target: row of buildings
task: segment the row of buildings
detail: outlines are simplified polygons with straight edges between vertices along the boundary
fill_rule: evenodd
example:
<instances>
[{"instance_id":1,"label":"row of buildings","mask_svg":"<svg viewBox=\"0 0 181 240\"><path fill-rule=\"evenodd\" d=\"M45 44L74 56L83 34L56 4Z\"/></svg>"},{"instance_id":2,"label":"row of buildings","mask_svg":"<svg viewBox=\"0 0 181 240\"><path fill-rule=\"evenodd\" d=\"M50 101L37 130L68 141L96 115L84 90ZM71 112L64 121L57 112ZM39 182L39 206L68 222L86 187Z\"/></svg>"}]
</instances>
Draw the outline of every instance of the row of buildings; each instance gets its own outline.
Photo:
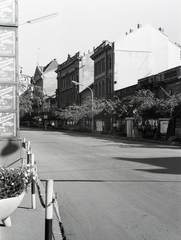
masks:
<instances>
[{"instance_id":1,"label":"row of buildings","mask_svg":"<svg viewBox=\"0 0 181 240\"><path fill-rule=\"evenodd\" d=\"M112 99L116 94L120 99L134 94L136 90L144 88L153 91L157 97L163 97L167 93L181 93L181 46L177 43L171 42L165 33L163 28L156 29L150 23L142 26L139 23L134 31L132 29L119 39L112 42L106 40L102 41L99 45L86 53L81 55L79 51L73 56L68 55L67 59L63 63L57 64L54 59L49 65L51 71L54 77L45 77L44 71L37 65L34 77L34 85L38 84L42 85L45 92L53 91L47 95L52 96L44 105L42 111L48 111L50 108L50 103L54 104L58 108L62 109L75 104L79 104L91 98L93 93L94 98ZM106 127L105 119L95 119L94 126L95 130L99 127L99 131L105 131ZM118 125L125 124L125 120L116 119ZM128 132L128 125L124 130ZM110 131L112 122L109 121L110 127Z\"/></svg>"}]
</instances>

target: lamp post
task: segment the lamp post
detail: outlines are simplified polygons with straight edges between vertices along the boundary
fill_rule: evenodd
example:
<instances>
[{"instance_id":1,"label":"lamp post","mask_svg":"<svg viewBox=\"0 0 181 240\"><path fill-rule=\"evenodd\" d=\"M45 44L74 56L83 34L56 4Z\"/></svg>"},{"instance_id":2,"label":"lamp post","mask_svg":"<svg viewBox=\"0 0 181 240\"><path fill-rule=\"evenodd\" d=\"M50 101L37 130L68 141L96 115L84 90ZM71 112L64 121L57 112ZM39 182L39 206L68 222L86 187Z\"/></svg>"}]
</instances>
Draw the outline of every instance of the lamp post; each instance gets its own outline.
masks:
<instances>
[{"instance_id":1,"label":"lamp post","mask_svg":"<svg viewBox=\"0 0 181 240\"><path fill-rule=\"evenodd\" d=\"M92 133L93 135L94 126L93 122L94 118L93 113L93 90L89 87L75 81L72 81L72 83L75 83L73 84L84 86L90 90L91 94L92 110L91 108L92 112Z\"/></svg>"},{"instance_id":2,"label":"lamp post","mask_svg":"<svg viewBox=\"0 0 181 240\"><path fill-rule=\"evenodd\" d=\"M33 24L38 23L38 22L47 20L51 18L57 17L58 15L58 13L55 13L51 14L44 16L31 20L27 21L23 23L21 23L17 26L19 26L27 24Z\"/></svg>"}]
</instances>

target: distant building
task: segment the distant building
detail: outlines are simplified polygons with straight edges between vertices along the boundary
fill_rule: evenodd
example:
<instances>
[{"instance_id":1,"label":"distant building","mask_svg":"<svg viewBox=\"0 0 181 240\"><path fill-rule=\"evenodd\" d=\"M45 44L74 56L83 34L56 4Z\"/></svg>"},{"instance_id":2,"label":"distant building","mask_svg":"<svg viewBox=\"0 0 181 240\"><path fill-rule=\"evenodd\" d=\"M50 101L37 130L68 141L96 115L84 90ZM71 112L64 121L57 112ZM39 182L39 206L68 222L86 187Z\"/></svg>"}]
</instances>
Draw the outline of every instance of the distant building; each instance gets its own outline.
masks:
<instances>
[{"instance_id":1,"label":"distant building","mask_svg":"<svg viewBox=\"0 0 181 240\"><path fill-rule=\"evenodd\" d=\"M140 79L138 79L138 83L137 88L140 89L149 89L154 93L156 97L163 98L167 97L170 95L181 93L181 66L177 66L179 67L172 68L165 71L159 72L158 74L152 75L151 76Z\"/></svg>"},{"instance_id":2,"label":"distant building","mask_svg":"<svg viewBox=\"0 0 181 240\"><path fill-rule=\"evenodd\" d=\"M58 65L58 64L55 58L48 64L45 67L41 66L36 66L35 72L33 77L32 78L32 90L36 91L36 95L40 97L41 99L44 95L44 99L52 96L55 95L56 87L57 86L56 75L55 71ZM45 111L45 108L47 111L47 101L43 101L45 102L38 104L38 106L34 106L34 112L38 112L39 113ZM49 108L50 109L51 105Z\"/></svg>"},{"instance_id":3,"label":"distant building","mask_svg":"<svg viewBox=\"0 0 181 240\"><path fill-rule=\"evenodd\" d=\"M46 95L51 96L55 94L57 86L57 75L55 71L57 68L58 64L55 58L54 60L53 60L47 65L43 68L42 79L43 77L43 85L44 91Z\"/></svg>"},{"instance_id":4,"label":"distant building","mask_svg":"<svg viewBox=\"0 0 181 240\"><path fill-rule=\"evenodd\" d=\"M163 28L156 29L149 24L142 26L138 23L138 28L134 31L132 30L123 37L119 39L114 42L114 91L136 84L138 79L144 78L175 67L181 65L181 49L178 44L172 43L164 33Z\"/></svg>"},{"instance_id":5,"label":"distant building","mask_svg":"<svg viewBox=\"0 0 181 240\"><path fill-rule=\"evenodd\" d=\"M68 55L67 60L61 64L59 64L56 71L57 75L57 88L56 92L57 98L58 108L64 108L71 105L75 104L79 104L81 101L79 93L85 90L87 86L88 86L93 83L94 79L94 75L93 62L89 55L93 54L90 52L81 56L79 52L72 56ZM74 81L80 84L78 85L71 82L73 81ZM89 91L87 95L90 95Z\"/></svg>"},{"instance_id":6,"label":"distant building","mask_svg":"<svg viewBox=\"0 0 181 240\"><path fill-rule=\"evenodd\" d=\"M113 44L108 41L103 41L98 47L94 49L94 53L90 56L94 62L94 96L97 98L112 98L114 90L113 83L114 85L114 78L113 74L114 68L114 54L113 50L114 48Z\"/></svg>"}]
</instances>

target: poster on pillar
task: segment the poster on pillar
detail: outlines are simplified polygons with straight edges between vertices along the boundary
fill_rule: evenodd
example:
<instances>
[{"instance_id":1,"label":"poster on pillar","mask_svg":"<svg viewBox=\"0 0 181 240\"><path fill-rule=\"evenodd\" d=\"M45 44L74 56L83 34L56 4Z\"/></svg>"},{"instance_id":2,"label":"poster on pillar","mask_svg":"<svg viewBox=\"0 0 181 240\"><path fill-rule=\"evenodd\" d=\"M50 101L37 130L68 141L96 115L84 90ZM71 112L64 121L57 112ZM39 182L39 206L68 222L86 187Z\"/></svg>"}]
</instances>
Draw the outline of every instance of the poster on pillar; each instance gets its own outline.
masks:
<instances>
[{"instance_id":1,"label":"poster on pillar","mask_svg":"<svg viewBox=\"0 0 181 240\"><path fill-rule=\"evenodd\" d=\"M17 15L17 0L0 0L0 22L1 24L10 25L16 25L18 24Z\"/></svg>"},{"instance_id":2,"label":"poster on pillar","mask_svg":"<svg viewBox=\"0 0 181 240\"><path fill-rule=\"evenodd\" d=\"M3 82L14 82L16 81L15 74L16 71L15 70L16 67L15 62L15 58L11 57L0 57L0 83Z\"/></svg>"},{"instance_id":3,"label":"poster on pillar","mask_svg":"<svg viewBox=\"0 0 181 240\"><path fill-rule=\"evenodd\" d=\"M0 55L8 55L6 56L13 55L14 57L15 53L15 48L16 30L12 28L8 27L1 27L0 30Z\"/></svg>"},{"instance_id":4,"label":"poster on pillar","mask_svg":"<svg viewBox=\"0 0 181 240\"><path fill-rule=\"evenodd\" d=\"M3 110L15 110L16 108L16 86L6 85L8 84L4 85L0 84L0 109Z\"/></svg>"},{"instance_id":5,"label":"poster on pillar","mask_svg":"<svg viewBox=\"0 0 181 240\"><path fill-rule=\"evenodd\" d=\"M15 137L16 135L16 114L14 113L8 113L0 112L0 137L6 137L4 138Z\"/></svg>"},{"instance_id":6,"label":"poster on pillar","mask_svg":"<svg viewBox=\"0 0 181 240\"><path fill-rule=\"evenodd\" d=\"M15 138L19 137L19 94L18 90L19 80L19 74L18 56L19 58L18 49L18 0L0 0L0 138Z\"/></svg>"}]
</instances>

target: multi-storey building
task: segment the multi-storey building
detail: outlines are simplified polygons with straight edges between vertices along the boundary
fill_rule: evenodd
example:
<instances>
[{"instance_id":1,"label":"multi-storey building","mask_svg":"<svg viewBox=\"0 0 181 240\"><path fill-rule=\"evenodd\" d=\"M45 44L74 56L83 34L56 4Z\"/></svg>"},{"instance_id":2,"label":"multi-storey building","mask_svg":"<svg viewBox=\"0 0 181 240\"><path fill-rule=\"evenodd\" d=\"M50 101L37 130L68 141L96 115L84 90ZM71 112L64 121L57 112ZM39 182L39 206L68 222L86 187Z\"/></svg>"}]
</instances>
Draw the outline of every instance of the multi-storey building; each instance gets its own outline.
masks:
<instances>
[{"instance_id":1,"label":"multi-storey building","mask_svg":"<svg viewBox=\"0 0 181 240\"><path fill-rule=\"evenodd\" d=\"M81 57L79 52L72 56L72 58L69 54L67 60L63 63L59 65L56 71L57 75L57 88L56 92L57 98L58 108L64 108L71 105L75 104L79 104L84 100L90 98L90 91L86 91L86 96L81 100L79 93L85 90L89 85L93 83L93 62L90 57L91 53L92 52L87 52L89 53L82 56ZM73 83L72 81L79 83L77 84Z\"/></svg>"},{"instance_id":2,"label":"multi-storey building","mask_svg":"<svg viewBox=\"0 0 181 240\"><path fill-rule=\"evenodd\" d=\"M98 98L112 98L114 90L113 84L114 82L113 69L114 71L114 61L113 48L114 50L113 44L108 41L103 41L98 47L94 49L94 53L91 56L92 60L94 60L94 96Z\"/></svg>"},{"instance_id":3,"label":"multi-storey building","mask_svg":"<svg viewBox=\"0 0 181 240\"><path fill-rule=\"evenodd\" d=\"M132 30L123 37L119 39L114 42L114 90L116 91L127 87L136 84L138 79L144 78L148 76L154 75L158 73L181 65L181 49L178 44L171 42L168 37L164 33L162 28L157 29L153 27L150 23L141 27L138 23L138 28L134 31Z\"/></svg>"},{"instance_id":4,"label":"multi-storey building","mask_svg":"<svg viewBox=\"0 0 181 240\"><path fill-rule=\"evenodd\" d=\"M61 64L59 64L56 71L57 75L57 88L56 92L57 102L57 107L60 108L64 108L67 106L73 105L74 103L78 103L79 101L78 93L78 89L74 88L74 86L72 83L72 81L74 81L78 82L79 78L79 63L80 59L79 52L72 56L68 55L67 60Z\"/></svg>"},{"instance_id":5,"label":"multi-storey building","mask_svg":"<svg viewBox=\"0 0 181 240\"><path fill-rule=\"evenodd\" d=\"M111 98L115 92L122 90L123 95L133 94L133 86L137 84L137 80L143 78L154 75L158 73L181 65L181 48L178 44L171 42L165 34L163 28L155 29L150 23L142 27L139 23L135 31L131 30L121 38L111 43L108 41L103 41L98 47L94 49L94 53L91 57L94 61L94 96L98 98Z\"/></svg>"},{"instance_id":6,"label":"multi-storey building","mask_svg":"<svg viewBox=\"0 0 181 240\"><path fill-rule=\"evenodd\" d=\"M181 64L181 48L178 44L171 42L165 34L163 28L155 29L150 23L142 27L139 23L136 30L131 30L121 38L113 42L103 41L98 47L94 48L93 52L83 57L77 53L72 57L68 56L67 60L63 63L59 65L56 71L58 76L57 79L57 99L59 109L76 103L79 104L91 97L89 89L90 87L93 91L94 98L101 98L110 99L116 95L120 98L132 95L140 88L150 88L156 95L161 97L167 92L172 93L176 93L180 91L179 81L173 80L172 76L176 70L177 74L179 67ZM106 121L112 124L113 118L111 121L103 116L102 122L105 129L108 129ZM71 81L78 82L78 85L73 84ZM162 81L157 79L165 79Z\"/></svg>"},{"instance_id":7,"label":"multi-storey building","mask_svg":"<svg viewBox=\"0 0 181 240\"><path fill-rule=\"evenodd\" d=\"M154 75L149 76L138 80L138 88L141 89L149 89L154 93L156 97L162 98L167 97L170 95L181 93L181 66L177 66L179 67L172 68Z\"/></svg>"}]
</instances>

